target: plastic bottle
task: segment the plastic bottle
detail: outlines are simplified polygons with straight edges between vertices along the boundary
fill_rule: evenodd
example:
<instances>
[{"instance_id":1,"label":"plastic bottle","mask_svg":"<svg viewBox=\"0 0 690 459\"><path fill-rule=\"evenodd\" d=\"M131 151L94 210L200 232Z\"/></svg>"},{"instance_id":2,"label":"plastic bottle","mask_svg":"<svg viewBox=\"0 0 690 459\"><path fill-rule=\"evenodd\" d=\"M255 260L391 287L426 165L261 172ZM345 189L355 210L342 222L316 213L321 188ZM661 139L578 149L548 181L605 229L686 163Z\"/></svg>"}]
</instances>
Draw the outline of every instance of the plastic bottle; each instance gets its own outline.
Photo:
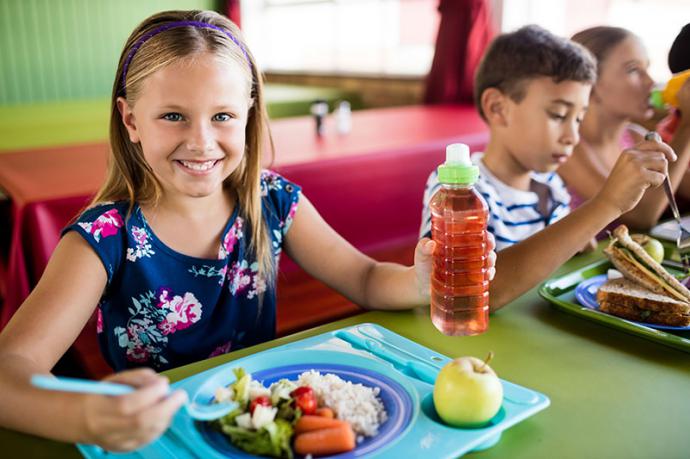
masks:
<instances>
[{"instance_id":1,"label":"plastic bottle","mask_svg":"<svg viewBox=\"0 0 690 459\"><path fill-rule=\"evenodd\" d=\"M690 69L676 74L675 73L663 88L659 88L652 90L650 97L650 101L653 106L657 108L662 108L666 105L670 105L674 107L678 107L678 103L677 94L679 90L690 76Z\"/></svg>"},{"instance_id":2,"label":"plastic bottle","mask_svg":"<svg viewBox=\"0 0 690 459\"><path fill-rule=\"evenodd\" d=\"M446 147L446 162L438 167L438 175L441 187L431 198L430 207L432 218L432 238L436 243L433 259L431 282L431 319L438 330L447 335L473 335L482 333L487 330L489 318L489 283L486 262L488 255L487 232L488 206L473 185L479 177L479 168L471 163L468 146L463 144L451 144Z\"/></svg>"},{"instance_id":3,"label":"plastic bottle","mask_svg":"<svg viewBox=\"0 0 690 459\"><path fill-rule=\"evenodd\" d=\"M349 102L345 101L342 101L338 103L336 110L336 129L339 134L348 134L351 130L351 106Z\"/></svg>"}]
</instances>

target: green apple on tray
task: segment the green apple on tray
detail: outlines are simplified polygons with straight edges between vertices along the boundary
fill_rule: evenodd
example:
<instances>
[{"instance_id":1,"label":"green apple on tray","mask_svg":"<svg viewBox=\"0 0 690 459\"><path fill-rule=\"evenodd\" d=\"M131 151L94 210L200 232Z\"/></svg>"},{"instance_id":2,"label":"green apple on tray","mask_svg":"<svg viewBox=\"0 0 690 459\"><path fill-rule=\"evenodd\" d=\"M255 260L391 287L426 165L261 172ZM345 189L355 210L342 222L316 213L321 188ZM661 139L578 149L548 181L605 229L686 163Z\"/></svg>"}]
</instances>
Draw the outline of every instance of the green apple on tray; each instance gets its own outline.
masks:
<instances>
[{"instance_id":1,"label":"green apple on tray","mask_svg":"<svg viewBox=\"0 0 690 459\"><path fill-rule=\"evenodd\" d=\"M472 428L486 425L498 412L503 402L503 387L495 372L487 365L494 353L490 353L485 362L475 357L459 357L446 364L439 373L434 385L433 395L434 405L437 412L442 421L451 426Z\"/></svg>"}]
</instances>

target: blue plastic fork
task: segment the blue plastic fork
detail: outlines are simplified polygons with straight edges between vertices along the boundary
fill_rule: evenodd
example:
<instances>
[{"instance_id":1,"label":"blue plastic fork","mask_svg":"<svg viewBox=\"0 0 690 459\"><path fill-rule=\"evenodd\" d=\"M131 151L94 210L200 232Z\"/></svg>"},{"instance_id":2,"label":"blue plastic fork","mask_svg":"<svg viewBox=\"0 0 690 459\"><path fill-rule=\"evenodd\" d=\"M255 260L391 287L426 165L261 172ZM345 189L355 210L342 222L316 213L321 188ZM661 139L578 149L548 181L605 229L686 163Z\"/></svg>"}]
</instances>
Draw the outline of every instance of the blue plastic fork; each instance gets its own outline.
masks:
<instances>
[{"instance_id":1,"label":"blue plastic fork","mask_svg":"<svg viewBox=\"0 0 690 459\"><path fill-rule=\"evenodd\" d=\"M129 385L75 378L57 377L46 375L33 375L31 378L31 383L34 387L49 390L117 396L133 392L135 388ZM203 421L210 421L223 417L238 407L237 402L228 402L204 404L188 401L185 404L185 408L190 417L196 420Z\"/></svg>"}]
</instances>

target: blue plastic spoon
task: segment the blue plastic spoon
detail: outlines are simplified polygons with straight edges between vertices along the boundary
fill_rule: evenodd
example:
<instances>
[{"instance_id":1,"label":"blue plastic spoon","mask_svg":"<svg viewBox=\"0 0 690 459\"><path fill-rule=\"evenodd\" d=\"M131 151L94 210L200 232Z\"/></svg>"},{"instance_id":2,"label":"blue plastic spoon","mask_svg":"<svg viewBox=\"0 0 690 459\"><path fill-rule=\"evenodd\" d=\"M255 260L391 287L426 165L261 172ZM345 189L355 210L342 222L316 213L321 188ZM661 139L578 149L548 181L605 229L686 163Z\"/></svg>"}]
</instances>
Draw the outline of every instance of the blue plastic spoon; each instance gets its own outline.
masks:
<instances>
[{"instance_id":1,"label":"blue plastic spoon","mask_svg":"<svg viewBox=\"0 0 690 459\"><path fill-rule=\"evenodd\" d=\"M429 384L433 385L439 372L438 368L424 362L402 357L386 349L377 341L371 339L363 338L353 333L343 330L335 332L335 336L358 348L367 351L372 354L393 364L396 369L406 374Z\"/></svg>"},{"instance_id":2,"label":"blue plastic spoon","mask_svg":"<svg viewBox=\"0 0 690 459\"><path fill-rule=\"evenodd\" d=\"M133 392L135 388L131 386L123 384L82 379L62 377L57 377L46 375L33 375L31 378L31 383L34 387L49 390L118 396ZM195 402L187 401L184 407L191 418L201 421L208 421L217 419L226 415L238 407L237 402L229 402L206 404L200 404Z\"/></svg>"}]
</instances>

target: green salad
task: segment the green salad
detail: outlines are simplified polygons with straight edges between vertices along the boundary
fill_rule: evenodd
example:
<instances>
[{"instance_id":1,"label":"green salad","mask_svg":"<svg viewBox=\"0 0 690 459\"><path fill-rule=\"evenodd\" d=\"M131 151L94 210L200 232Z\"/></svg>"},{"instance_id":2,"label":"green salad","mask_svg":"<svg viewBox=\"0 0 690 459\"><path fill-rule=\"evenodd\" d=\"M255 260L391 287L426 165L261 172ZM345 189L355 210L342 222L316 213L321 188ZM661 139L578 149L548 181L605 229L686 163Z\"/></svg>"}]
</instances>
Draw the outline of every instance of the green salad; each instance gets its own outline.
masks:
<instances>
[{"instance_id":1,"label":"green salad","mask_svg":"<svg viewBox=\"0 0 690 459\"><path fill-rule=\"evenodd\" d=\"M251 454L283 458L292 458L291 440L294 433L294 425L304 413L308 413L312 407L316 408L316 400L310 387L298 387L296 383L287 379L282 379L266 387L258 381L252 379L251 375L241 368L232 369L237 379L227 387L219 387L214 398L219 402L233 400L239 403L238 408L217 421L213 421L213 425L229 437L233 445ZM311 394L311 399L304 397L305 393Z\"/></svg>"}]
</instances>

